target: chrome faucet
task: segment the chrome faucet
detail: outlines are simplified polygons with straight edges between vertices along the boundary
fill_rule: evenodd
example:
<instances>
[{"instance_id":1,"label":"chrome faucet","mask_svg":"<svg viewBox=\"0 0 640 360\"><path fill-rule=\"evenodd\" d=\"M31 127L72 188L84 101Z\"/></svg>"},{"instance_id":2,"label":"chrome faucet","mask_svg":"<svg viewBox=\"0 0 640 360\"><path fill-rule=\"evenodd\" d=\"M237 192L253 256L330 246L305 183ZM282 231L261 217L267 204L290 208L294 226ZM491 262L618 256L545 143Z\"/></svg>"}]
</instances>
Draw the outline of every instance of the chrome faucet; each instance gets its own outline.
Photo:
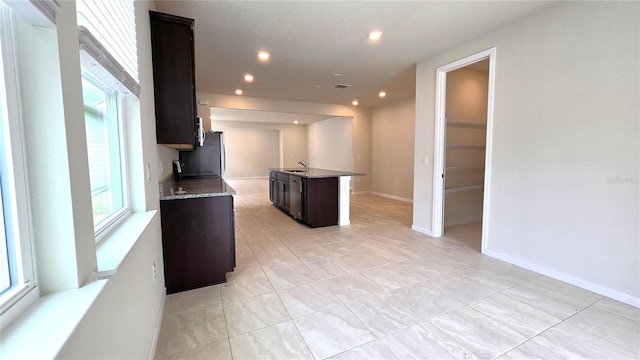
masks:
<instances>
[{"instance_id":1,"label":"chrome faucet","mask_svg":"<svg viewBox=\"0 0 640 360\"><path fill-rule=\"evenodd\" d=\"M309 167L307 163L304 161L299 161L298 163L302 165L305 169L305 172L308 172L309 171Z\"/></svg>"}]
</instances>

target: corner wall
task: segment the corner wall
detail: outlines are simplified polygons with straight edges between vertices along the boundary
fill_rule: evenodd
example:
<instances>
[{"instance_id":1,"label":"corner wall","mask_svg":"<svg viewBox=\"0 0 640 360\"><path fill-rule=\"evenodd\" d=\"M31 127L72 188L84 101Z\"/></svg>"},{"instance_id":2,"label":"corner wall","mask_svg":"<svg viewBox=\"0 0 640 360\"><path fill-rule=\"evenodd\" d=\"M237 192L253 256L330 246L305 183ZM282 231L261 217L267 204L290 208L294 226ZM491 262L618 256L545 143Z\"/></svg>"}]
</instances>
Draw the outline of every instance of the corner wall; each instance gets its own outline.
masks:
<instances>
[{"instance_id":1,"label":"corner wall","mask_svg":"<svg viewBox=\"0 0 640 360\"><path fill-rule=\"evenodd\" d=\"M371 149L372 147L372 180L371 191L382 195L406 201L413 201L414 161L415 117L415 98L411 97L373 108L372 113Z\"/></svg>"},{"instance_id":2,"label":"corner wall","mask_svg":"<svg viewBox=\"0 0 640 360\"><path fill-rule=\"evenodd\" d=\"M309 166L313 168L317 168L346 171L354 172L353 139L353 122L351 118L345 117L335 117L307 125L308 160Z\"/></svg>"},{"instance_id":3,"label":"corner wall","mask_svg":"<svg viewBox=\"0 0 640 360\"><path fill-rule=\"evenodd\" d=\"M640 7L639 3L605 2L573 3L563 3L442 52L419 63L417 69L414 228L432 229L433 167L424 165L417 159L434 154L435 75L437 67L496 46L495 100L490 179L489 202L484 205L489 222L484 247L485 253L640 307L639 212L639 161Z\"/></svg>"}]
</instances>

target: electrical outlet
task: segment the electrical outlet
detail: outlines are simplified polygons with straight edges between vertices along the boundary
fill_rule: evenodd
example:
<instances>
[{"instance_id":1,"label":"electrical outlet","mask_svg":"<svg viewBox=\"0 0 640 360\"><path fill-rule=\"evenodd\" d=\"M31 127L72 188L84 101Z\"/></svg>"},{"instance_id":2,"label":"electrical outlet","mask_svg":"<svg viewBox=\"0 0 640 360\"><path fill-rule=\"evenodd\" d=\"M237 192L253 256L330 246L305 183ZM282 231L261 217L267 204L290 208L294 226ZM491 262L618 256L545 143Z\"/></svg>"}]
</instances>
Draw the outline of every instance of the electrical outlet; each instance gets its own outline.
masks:
<instances>
[{"instance_id":1,"label":"electrical outlet","mask_svg":"<svg viewBox=\"0 0 640 360\"><path fill-rule=\"evenodd\" d=\"M150 163L146 163L145 165L145 169L146 173L147 181L151 182L151 174Z\"/></svg>"},{"instance_id":2,"label":"electrical outlet","mask_svg":"<svg viewBox=\"0 0 640 360\"><path fill-rule=\"evenodd\" d=\"M154 282L156 281L157 277L157 273L155 261L152 264L152 278Z\"/></svg>"}]
</instances>

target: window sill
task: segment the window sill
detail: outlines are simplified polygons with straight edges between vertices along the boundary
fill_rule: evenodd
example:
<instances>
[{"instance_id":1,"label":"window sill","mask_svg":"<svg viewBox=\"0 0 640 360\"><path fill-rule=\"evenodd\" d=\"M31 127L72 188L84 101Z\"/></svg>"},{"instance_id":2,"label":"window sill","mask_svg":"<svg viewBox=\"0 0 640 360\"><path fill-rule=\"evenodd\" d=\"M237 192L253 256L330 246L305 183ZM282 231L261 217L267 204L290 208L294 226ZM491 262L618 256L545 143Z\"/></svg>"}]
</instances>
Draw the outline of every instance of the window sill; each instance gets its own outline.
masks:
<instances>
[{"instance_id":1,"label":"window sill","mask_svg":"<svg viewBox=\"0 0 640 360\"><path fill-rule=\"evenodd\" d=\"M57 292L40 297L34 304L25 310L14 322L3 329L0 335L0 358L5 359L25 358L42 359L51 359L56 357L101 293L108 282L108 278L115 273L157 213L156 210L142 213L134 213L128 218L112 233L107 236L97 247L98 269L95 274L96 280L78 289Z\"/></svg>"},{"instance_id":2,"label":"window sill","mask_svg":"<svg viewBox=\"0 0 640 360\"><path fill-rule=\"evenodd\" d=\"M157 210L152 211L133 213L115 230L104 238L97 246L96 254L97 256L97 270L94 275L95 280L107 279L115 274L119 266L126 258L137 241L148 226L153 218L157 214Z\"/></svg>"},{"instance_id":3,"label":"window sill","mask_svg":"<svg viewBox=\"0 0 640 360\"><path fill-rule=\"evenodd\" d=\"M102 290L108 281L102 280L93 282L79 289L63 291L47 295L41 297L12 324L2 331L2 338L0 342L0 358L7 359L26 358L39 359L51 359L55 358Z\"/></svg>"}]
</instances>

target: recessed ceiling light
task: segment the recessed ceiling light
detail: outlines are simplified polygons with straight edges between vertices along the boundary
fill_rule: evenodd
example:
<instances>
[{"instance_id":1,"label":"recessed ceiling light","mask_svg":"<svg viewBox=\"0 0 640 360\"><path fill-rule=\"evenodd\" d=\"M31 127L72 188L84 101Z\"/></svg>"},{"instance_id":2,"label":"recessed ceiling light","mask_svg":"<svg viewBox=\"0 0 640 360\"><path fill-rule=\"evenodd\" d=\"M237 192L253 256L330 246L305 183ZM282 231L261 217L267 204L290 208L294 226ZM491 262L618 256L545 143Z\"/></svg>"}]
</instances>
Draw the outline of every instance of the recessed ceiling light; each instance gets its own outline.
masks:
<instances>
[{"instance_id":1,"label":"recessed ceiling light","mask_svg":"<svg viewBox=\"0 0 640 360\"><path fill-rule=\"evenodd\" d=\"M298 124L298 121L296 120L292 123L297 124Z\"/></svg>"},{"instance_id":2,"label":"recessed ceiling light","mask_svg":"<svg viewBox=\"0 0 640 360\"><path fill-rule=\"evenodd\" d=\"M379 92L378 96L381 98L384 98L386 96L386 92L384 91L380 91L382 92Z\"/></svg>"},{"instance_id":3,"label":"recessed ceiling light","mask_svg":"<svg viewBox=\"0 0 640 360\"><path fill-rule=\"evenodd\" d=\"M380 39L382 35L382 32L377 30L373 31L371 31L368 35L369 40L371 40L375 41Z\"/></svg>"},{"instance_id":4,"label":"recessed ceiling light","mask_svg":"<svg viewBox=\"0 0 640 360\"><path fill-rule=\"evenodd\" d=\"M257 54L258 57L260 61L266 62L267 61L270 59L270 53L269 53L265 51L259 51Z\"/></svg>"},{"instance_id":5,"label":"recessed ceiling light","mask_svg":"<svg viewBox=\"0 0 640 360\"><path fill-rule=\"evenodd\" d=\"M245 73L244 78L245 81L250 83L253 82L254 78L254 76L250 74L246 74Z\"/></svg>"},{"instance_id":6,"label":"recessed ceiling light","mask_svg":"<svg viewBox=\"0 0 640 360\"><path fill-rule=\"evenodd\" d=\"M335 72L334 77L339 77L342 75L340 73L336 73Z\"/></svg>"},{"instance_id":7,"label":"recessed ceiling light","mask_svg":"<svg viewBox=\"0 0 640 360\"><path fill-rule=\"evenodd\" d=\"M357 100L353 100L352 103L353 106L357 106L359 104Z\"/></svg>"},{"instance_id":8,"label":"recessed ceiling light","mask_svg":"<svg viewBox=\"0 0 640 360\"><path fill-rule=\"evenodd\" d=\"M236 95L241 95L243 94L243 90L239 89L236 89L235 92Z\"/></svg>"}]
</instances>

